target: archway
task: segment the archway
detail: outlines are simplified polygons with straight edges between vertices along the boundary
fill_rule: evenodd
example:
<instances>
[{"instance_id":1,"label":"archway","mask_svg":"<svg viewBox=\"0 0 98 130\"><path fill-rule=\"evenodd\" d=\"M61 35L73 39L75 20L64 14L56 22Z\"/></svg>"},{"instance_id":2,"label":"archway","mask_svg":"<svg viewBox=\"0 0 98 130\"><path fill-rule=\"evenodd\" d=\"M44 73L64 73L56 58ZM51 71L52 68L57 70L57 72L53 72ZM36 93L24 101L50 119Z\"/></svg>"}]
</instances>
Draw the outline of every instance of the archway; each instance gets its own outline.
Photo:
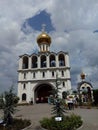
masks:
<instances>
[{"instance_id":1,"label":"archway","mask_svg":"<svg viewBox=\"0 0 98 130\"><path fill-rule=\"evenodd\" d=\"M81 81L83 82L78 83L78 87L79 97L83 103L92 102L93 100L93 85L92 87L91 83L85 81Z\"/></svg>"},{"instance_id":2,"label":"archway","mask_svg":"<svg viewBox=\"0 0 98 130\"><path fill-rule=\"evenodd\" d=\"M52 86L48 84L41 84L37 86L35 90L35 99L36 103L47 103L48 102L48 98L51 94L52 96Z\"/></svg>"},{"instance_id":3,"label":"archway","mask_svg":"<svg viewBox=\"0 0 98 130\"><path fill-rule=\"evenodd\" d=\"M26 94L24 92L22 95L22 101L26 101Z\"/></svg>"}]
</instances>

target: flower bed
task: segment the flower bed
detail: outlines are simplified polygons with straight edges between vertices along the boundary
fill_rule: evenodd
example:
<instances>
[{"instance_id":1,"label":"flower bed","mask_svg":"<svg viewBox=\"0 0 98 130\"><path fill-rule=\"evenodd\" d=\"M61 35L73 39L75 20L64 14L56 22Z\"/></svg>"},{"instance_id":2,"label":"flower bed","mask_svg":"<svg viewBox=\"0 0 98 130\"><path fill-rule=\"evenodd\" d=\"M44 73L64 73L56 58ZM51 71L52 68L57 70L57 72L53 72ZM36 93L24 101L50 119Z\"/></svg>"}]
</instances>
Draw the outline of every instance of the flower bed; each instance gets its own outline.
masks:
<instances>
[{"instance_id":1,"label":"flower bed","mask_svg":"<svg viewBox=\"0 0 98 130\"><path fill-rule=\"evenodd\" d=\"M46 129L49 130L75 130L81 126L83 122L80 116L73 114L69 116L64 116L62 121L55 121L55 117L49 118L43 118L40 122L41 126Z\"/></svg>"},{"instance_id":2,"label":"flower bed","mask_svg":"<svg viewBox=\"0 0 98 130\"><path fill-rule=\"evenodd\" d=\"M30 125L32 123L28 120L27 120L23 119L25 120L19 119L14 119L12 125L7 126L1 125L0 126L0 130L20 130Z\"/></svg>"}]
</instances>

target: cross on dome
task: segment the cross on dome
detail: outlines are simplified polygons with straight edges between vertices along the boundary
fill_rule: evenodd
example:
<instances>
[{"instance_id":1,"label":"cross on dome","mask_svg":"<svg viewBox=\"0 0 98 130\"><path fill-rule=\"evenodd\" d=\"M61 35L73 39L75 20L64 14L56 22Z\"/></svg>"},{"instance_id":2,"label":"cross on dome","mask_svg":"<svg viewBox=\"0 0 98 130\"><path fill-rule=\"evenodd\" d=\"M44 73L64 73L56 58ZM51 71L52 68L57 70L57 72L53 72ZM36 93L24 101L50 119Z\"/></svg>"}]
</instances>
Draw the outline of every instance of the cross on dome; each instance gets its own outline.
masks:
<instances>
[{"instance_id":1,"label":"cross on dome","mask_svg":"<svg viewBox=\"0 0 98 130\"><path fill-rule=\"evenodd\" d=\"M42 24L42 32L45 32L46 24Z\"/></svg>"}]
</instances>

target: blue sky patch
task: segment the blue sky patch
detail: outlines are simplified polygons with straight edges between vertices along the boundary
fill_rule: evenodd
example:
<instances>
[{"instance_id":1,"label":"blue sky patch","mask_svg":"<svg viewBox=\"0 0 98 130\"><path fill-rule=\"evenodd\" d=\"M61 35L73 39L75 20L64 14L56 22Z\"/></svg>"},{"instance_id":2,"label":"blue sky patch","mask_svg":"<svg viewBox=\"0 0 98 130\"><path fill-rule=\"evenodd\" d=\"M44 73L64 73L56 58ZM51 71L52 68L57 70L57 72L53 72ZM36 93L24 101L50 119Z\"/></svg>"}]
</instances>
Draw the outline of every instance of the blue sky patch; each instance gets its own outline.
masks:
<instances>
[{"instance_id":1,"label":"blue sky patch","mask_svg":"<svg viewBox=\"0 0 98 130\"><path fill-rule=\"evenodd\" d=\"M92 33L98 33L98 30L96 30Z\"/></svg>"},{"instance_id":2,"label":"blue sky patch","mask_svg":"<svg viewBox=\"0 0 98 130\"><path fill-rule=\"evenodd\" d=\"M41 31L42 29L42 24L45 24L46 26L46 32L50 33L48 32L55 30L51 22L50 14L48 13L44 10L42 11L38 14L33 17L30 18L25 21L22 27L22 31L26 32L24 31L26 27L26 23L27 24L35 30Z\"/></svg>"}]
</instances>

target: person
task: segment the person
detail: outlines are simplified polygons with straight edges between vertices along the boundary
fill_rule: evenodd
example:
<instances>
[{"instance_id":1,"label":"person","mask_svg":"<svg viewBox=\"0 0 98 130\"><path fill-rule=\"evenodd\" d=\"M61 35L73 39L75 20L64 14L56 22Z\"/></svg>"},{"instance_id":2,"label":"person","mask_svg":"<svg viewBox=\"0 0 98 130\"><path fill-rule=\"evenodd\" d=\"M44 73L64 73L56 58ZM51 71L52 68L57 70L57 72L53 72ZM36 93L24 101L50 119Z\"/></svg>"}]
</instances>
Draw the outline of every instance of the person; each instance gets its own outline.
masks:
<instances>
[{"instance_id":1,"label":"person","mask_svg":"<svg viewBox=\"0 0 98 130\"><path fill-rule=\"evenodd\" d=\"M68 99L68 102L67 100L69 110L70 110L74 109L73 100L72 99Z\"/></svg>"},{"instance_id":2,"label":"person","mask_svg":"<svg viewBox=\"0 0 98 130\"><path fill-rule=\"evenodd\" d=\"M39 103L39 98L36 98L36 103Z\"/></svg>"},{"instance_id":3,"label":"person","mask_svg":"<svg viewBox=\"0 0 98 130\"><path fill-rule=\"evenodd\" d=\"M44 99L45 98L41 97L41 103L43 103Z\"/></svg>"},{"instance_id":4,"label":"person","mask_svg":"<svg viewBox=\"0 0 98 130\"><path fill-rule=\"evenodd\" d=\"M51 100L49 96L48 99L48 104L51 104L51 101L49 100Z\"/></svg>"}]
</instances>

